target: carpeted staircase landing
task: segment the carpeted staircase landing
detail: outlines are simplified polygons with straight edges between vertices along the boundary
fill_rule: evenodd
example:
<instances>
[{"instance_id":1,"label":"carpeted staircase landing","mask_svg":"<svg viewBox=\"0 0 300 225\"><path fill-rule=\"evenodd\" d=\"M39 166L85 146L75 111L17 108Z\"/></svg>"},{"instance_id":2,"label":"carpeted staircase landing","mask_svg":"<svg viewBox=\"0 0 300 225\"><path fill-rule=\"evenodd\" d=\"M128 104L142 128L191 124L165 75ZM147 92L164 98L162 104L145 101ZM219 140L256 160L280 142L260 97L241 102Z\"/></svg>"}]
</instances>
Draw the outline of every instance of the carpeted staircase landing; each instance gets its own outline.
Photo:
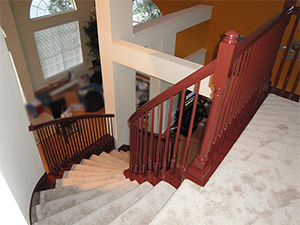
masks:
<instances>
[{"instance_id":1,"label":"carpeted staircase landing","mask_svg":"<svg viewBox=\"0 0 300 225\"><path fill-rule=\"evenodd\" d=\"M162 181L154 187L150 183L146 182L140 185L135 181L132 182L124 177L123 171L128 168L129 154L122 151L118 152L114 150L109 153L102 152L99 156L92 155L89 160L85 159L79 164L74 164L70 171L65 172L62 179L57 180L55 189L48 190L37 193L36 197L39 202L32 214L32 223L36 225L45 224L53 225L78 224L139 224L148 224L162 208L174 193L176 189L167 183Z\"/></svg>"}]
</instances>

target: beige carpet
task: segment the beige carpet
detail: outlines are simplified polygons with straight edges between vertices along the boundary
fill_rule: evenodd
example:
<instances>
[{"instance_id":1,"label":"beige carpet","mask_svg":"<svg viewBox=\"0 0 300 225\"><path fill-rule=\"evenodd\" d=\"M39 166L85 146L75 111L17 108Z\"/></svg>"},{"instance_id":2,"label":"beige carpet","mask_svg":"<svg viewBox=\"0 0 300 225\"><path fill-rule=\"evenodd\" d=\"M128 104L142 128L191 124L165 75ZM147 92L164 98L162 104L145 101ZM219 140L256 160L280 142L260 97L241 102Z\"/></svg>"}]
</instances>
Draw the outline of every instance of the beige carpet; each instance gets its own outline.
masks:
<instances>
[{"instance_id":1,"label":"beige carpet","mask_svg":"<svg viewBox=\"0 0 300 225\"><path fill-rule=\"evenodd\" d=\"M300 159L299 155L300 147L300 104L270 94L253 119L204 188L200 187L186 179L173 197L154 219L151 224L257 224L300 224Z\"/></svg>"}]
</instances>

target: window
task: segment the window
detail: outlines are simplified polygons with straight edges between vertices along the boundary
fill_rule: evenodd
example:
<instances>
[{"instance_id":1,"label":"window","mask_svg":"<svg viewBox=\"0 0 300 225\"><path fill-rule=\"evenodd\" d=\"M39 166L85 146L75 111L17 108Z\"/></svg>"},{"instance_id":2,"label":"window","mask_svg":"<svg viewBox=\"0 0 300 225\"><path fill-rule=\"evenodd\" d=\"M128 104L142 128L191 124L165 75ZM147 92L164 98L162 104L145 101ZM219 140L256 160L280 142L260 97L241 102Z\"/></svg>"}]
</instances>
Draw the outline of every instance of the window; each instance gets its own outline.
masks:
<instances>
[{"instance_id":1,"label":"window","mask_svg":"<svg viewBox=\"0 0 300 225\"><path fill-rule=\"evenodd\" d=\"M133 3L133 25L137 25L137 24L145 22L156 18L162 16L161 12L157 6L150 0L134 0Z\"/></svg>"},{"instance_id":2,"label":"window","mask_svg":"<svg viewBox=\"0 0 300 225\"><path fill-rule=\"evenodd\" d=\"M83 63L83 61L80 38L78 21L76 21L34 32L34 36L43 73L45 79L64 71L79 64Z\"/></svg>"},{"instance_id":3,"label":"window","mask_svg":"<svg viewBox=\"0 0 300 225\"><path fill-rule=\"evenodd\" d=\"M49 15L59 13L68 11L72 10L76 10L76 6L73 0L32 0L30 10L30 19L32 19Z\"/></svg>"}]
</instances>

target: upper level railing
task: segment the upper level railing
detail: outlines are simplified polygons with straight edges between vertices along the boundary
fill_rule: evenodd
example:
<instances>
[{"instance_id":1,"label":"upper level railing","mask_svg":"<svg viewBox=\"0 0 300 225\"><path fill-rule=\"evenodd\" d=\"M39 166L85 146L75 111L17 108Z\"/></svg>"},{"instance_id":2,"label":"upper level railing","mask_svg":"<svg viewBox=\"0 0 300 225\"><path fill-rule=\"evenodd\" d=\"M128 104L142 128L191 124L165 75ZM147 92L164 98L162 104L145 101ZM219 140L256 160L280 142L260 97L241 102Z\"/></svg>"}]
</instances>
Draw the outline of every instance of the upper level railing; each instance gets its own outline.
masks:
<instances>
[{"instance_id":1,"label":"upper level railing","mask_svg":"<svg viewBox=\"0 0 300 225\"><path fill-rule=\"evenodd\" d=\"M271 75L276 56L286 27L289 22L292 12L292 8L288 8L279 13L240 42L237 41L238 32L232 30L226 31L226 36L220 44L217 60L217 64L212 83L215 88L214 97L200 153L184 174L183 177L189 178L202 185L206 183L226 155L269 92Z\"/></svg>"},{"instance_id":2,"label":"upper level railing","mask_svg":"<svg viewBox=\"0 0 300 225\"><path fill-rule=\"evenodd\" d=\"M93 154L99 154L103 151L114 149L113 126L113 119L114 115L108 114L103 115L101 114L92 114L90 115L85 115L61 118L36 125L29 125L29 131L35 131L38 139L38 144L42 158L44 158L46 163L46 169L52 176L58 176L60 171L74 163L78 163L82 158L88 158Z\"/></svg>"},{"instance_id":3,"label":"upper level railing","mask_svg":"<svg viewBox=\"0 0 300 225\"><path fill-rule=\"evenodd\" d=\"M287 44L283 43L281 44L286 47L284 53L280 52L280 55L278 55L281 59L276 75L272 84L272 92L280 96L288 98L299 102L299 97L300 93L299 90L300 68L300 57L299 51L300 47L299 32L299 21L300 7L296 6L291 9L293 14L289 27L291 25L290 33L287 40ZM279 84L281 80L281 85ZM297 92L298 87L298 94Z\"/></svg>"},{"instance_id":4,"label":"upper level railing","mask_svg":"<svg viewBox=\"0 0 300 225\"><path fill-rule=\"evenodd\" d=\"M147 180L156 182L157 178L173 182L176 187L182 178L188 178L201 185L205 184L221 162L269 92L271 74L274 63L285 28L288 24L293 11L293 7L287 7L243 40L238 43L238 33L234 30L227 31L219 47L217 59L176 84L150 101L138 110L130 117L129 122L131 135L130 144L131 157L130 162L130 169L124 173L129 177L134 178L140 176ZM178 166L178 146L181 139L182 121L186 119L185 110L186 90L192 87L199 94L200 81L211 74L213 74L212 84L215 90L203 141L200 152L190 166L186 162L191 151L190 147L192 135L199 110L198 94L192 99L193 105L188 117L189 125L187 129L182 163ZM170 147L170 136L175 129L174 147ZM154 133L158 133L158 141L156 145L153 144ZM163 136L166 140L164 149L161 148L161 140ZM150 142L148 142L148 132L150 132Z\"/></svg>"}]
</instances>

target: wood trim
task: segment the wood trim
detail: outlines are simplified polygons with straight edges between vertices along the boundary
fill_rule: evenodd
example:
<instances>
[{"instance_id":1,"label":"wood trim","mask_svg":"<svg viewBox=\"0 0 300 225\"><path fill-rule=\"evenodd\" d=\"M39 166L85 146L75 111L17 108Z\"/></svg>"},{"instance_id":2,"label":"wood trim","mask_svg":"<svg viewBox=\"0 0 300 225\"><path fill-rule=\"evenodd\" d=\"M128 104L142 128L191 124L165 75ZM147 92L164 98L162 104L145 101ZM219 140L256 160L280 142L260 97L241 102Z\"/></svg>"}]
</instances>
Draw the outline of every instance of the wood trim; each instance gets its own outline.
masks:
<instances>
[{"instance_id":1,"label":"wood trim","mask_svg":"<svg viewBox=\"0 0 300 225\"><path fill-rule=\"evenodd\" d=\"M39 204L39 201L35 202L34 199L34 195L39 192L41 191L55 188L56 178L50 175L51 174L44 173L39 180L36 185L32 193L30 202L29 215L30 223L31 225L37 221L32 221L32 213L35 213L35 206Z\"/></svg>"},{"instance_id":2,"label":"wood trim","mask_svg":"<svg viewBox=\"0 0 300 225\"><path fill-rule=\"evenodd\" d=\"M122 151L126 152L130 151L130 145L122 144L124 145L121 145L118 149L118 151Z\"/></svg>"}]
</instances>

